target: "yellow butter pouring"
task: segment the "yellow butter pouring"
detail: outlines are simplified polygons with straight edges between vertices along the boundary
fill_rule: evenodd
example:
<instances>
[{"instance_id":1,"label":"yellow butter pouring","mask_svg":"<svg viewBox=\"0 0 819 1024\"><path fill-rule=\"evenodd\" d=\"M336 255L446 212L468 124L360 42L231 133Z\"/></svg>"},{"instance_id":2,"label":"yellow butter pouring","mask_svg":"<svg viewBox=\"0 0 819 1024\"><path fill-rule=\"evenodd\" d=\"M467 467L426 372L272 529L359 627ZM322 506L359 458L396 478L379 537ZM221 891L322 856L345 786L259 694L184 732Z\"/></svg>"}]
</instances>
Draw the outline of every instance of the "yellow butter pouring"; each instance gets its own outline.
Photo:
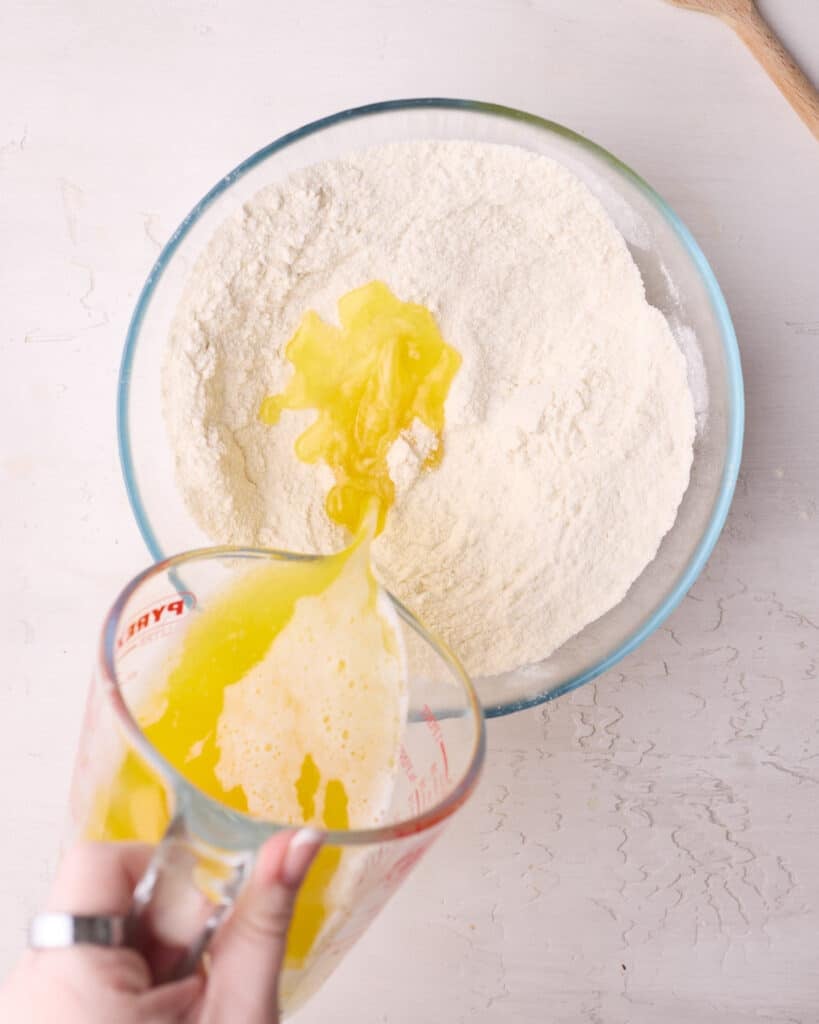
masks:
<instances>
[{"instance_id":1,"label":"yellow butter pouring","mask_svg":"<svg viewBox=\"0 0 819 1024\"><path fill-rule=\"evenodd\" d=\"M379 533L396 494L386 461L392 444L418 420L433 432L437 442L426 462L428 469L441 462L445 401L462 357L442 339L432 314L423 306L401 301L381 282L373 282L344 296L338 301L340 328L325 323L313 312L307 312L285 351L296 370L283 394L267 397L260 408L260 419L275 425L284 409L318 409L316 421L296 440L296 456L308 463L323 460L334 471L335 485L328 493L326 507L329 516L357 536L368 513L375 505Z\"/></svg>"},{"instance_id":2,"label":"yellow butter pouring","mask_svg":"<svg viewBox=\"0 0 819 1024\"><path fill-rule=\"evenodd\" d=\"M189 781L224 805L261 818L337 830L376 826L390 801L406 711L406 667L392 609L381 598L370 566L369 541L382 526L395 496L386 461L392 443L418 419L436 435L438 444L427 464L432 467L440 460L445 400L461 358L441 337L430 311L397 299L384 284L374 281L339 300L340 327L326 324L314 313L307 313L286 348L295 373L282 394L264 399L260 419L273 425L287 409L315 408L318 418L297 440L296 454L307 462L326 461L336 478L327 500L327 513L354 535L353 545L336 556L311 562L271 563L249 573L191 621L178 651L138 715L140 726L155 748ZM93 838L158 840L170 816L163 786L135 754L127 754L109 787L98 794L87 833ZM284 984L285 994L308 968L319 936L344 907L342 850L328 846L319 853L301 893L289 935Z\"/></svg>"}]
</instances>

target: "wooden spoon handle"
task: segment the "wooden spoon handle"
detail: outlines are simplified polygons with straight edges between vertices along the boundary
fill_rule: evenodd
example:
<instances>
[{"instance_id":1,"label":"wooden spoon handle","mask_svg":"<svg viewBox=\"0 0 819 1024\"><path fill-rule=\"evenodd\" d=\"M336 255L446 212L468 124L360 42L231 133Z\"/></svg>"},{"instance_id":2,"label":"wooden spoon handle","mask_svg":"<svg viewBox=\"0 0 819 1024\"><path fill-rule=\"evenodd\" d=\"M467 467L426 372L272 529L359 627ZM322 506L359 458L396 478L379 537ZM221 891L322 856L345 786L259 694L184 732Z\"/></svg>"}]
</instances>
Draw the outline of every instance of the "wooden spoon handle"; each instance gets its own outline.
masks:
<instances>
[{"instance_id":1,"label":"wooden spoon handle","mask_svg":"<svg viewBox=\"0 0 819 1024\"><path fill-rule=\"evenodd\" d=\"M726 19L746 45L815 137L819 140L819 93L759 12L754 3L750 3L746 13Z\"/></svg>"}]
</instances>

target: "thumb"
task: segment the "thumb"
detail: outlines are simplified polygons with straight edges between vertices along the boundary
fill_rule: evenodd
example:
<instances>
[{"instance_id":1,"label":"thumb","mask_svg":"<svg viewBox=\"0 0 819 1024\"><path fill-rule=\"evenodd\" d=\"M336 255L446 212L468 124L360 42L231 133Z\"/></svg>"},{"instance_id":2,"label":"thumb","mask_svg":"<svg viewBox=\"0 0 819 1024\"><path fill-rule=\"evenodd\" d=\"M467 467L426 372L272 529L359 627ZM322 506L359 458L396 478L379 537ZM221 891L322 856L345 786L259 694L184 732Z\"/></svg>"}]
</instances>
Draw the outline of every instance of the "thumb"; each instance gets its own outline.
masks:
<instances>
[{"instance_id":1,"label":"thumb","mask_svg":"<svg viewBox=\"0 0 819 1024\"><path fill-rule=\"evenodd\" d=\"M191 1011L204 990L205 980L202 975L195 975L185 979L153 988L142 994L138 999L138 1020L152 1024L174 1024L190 1018Z\"/></svg>"},{"instance_id":2,"label":"thumb","mask_svg":"<svg viewBox=\"0 0 819 1024\"><path fill-rule=\"evenodd\" d=\"M279 975L283 964L287 935L297 892L321 844L321 834L306 827L296 833L279 834L271 839L261 848L253 873L224 929L217 933L213 950L213 964L208 981L204 1019L213 1024L241 1020L246 1024L270 1024L278 1019L277 995Z\"/></svg>"}]
</instances>

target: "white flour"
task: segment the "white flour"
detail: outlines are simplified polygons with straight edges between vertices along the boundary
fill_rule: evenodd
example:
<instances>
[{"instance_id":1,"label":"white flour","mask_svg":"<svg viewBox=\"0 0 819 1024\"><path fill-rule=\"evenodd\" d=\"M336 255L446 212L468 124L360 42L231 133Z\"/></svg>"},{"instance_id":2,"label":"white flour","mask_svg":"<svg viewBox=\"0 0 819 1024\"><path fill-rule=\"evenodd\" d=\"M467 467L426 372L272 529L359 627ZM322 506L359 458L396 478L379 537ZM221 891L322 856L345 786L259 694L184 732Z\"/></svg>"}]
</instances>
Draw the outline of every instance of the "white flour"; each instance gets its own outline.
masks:
<instances>
[{"instance_id":1,"label":"white flour","mask_svg":"<svg viewBox=\"0 0 819 1024\"><path fill-rule=\"evenodd\" d=\"M439 469L421 472L425 441L422 430L395 445L389 458L398 498L374 553L384 581L429 625L444 636L474 674L490 674L539 660L621 600L671 526L689 479L695 418L683 358L662 315L646 303L640 274L598 199L564 167L520 149L483 144L429 142L376 148L342 162L318 165L264 190L218 230L197 265L172 327L164 376L166 417L177 460L178 479L191 512L213 540L328 553L343 546L346 537L325 517L324 499L333 479L327 467L305 465L294 456L293 442L315 414L286 412L275 428L258 423L257 412L264 395L280 390L291 371L282 349L308 307L337 323L336 302L346 291L380 278L402 299L425 304L436 317L443 336L464 357L446 405L445 454Z\"/></svg>"}]
</instances>

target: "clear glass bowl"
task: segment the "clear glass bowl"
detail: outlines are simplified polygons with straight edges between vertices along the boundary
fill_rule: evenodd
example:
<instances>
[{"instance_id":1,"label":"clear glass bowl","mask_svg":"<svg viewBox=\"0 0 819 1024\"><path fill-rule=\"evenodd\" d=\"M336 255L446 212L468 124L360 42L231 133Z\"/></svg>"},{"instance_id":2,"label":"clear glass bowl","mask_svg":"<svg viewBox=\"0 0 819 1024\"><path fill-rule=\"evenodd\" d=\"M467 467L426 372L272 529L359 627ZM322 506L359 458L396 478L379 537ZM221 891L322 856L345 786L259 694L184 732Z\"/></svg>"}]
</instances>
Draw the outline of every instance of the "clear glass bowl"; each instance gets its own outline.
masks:
<instances>
[{"instance_id":1,"label":"clear glass bowl","mask_svg":"<svg viewBox=\"0 0 819 1024\"><path fill-rule=\"evenodd\" d=\"M488 717L505 714L554 698L598 676L638 646L676 607L703 567L724 524L740 464L743 428L743 385L736 338L724 298L705 257L685 225L649 185L607 151L562 126L513 109L466 100L416 99L378 103L342 112L304 126L261 149L221 179L191 211L163 249L142 290L128 330L119 379L118 436L125 483L137 523L154 559L211 543L190 516L175 483L173 462L160 409L160 370L171 318L194 262L220 223L265 185L281 180L296 169L378 144L416 139L463 139L516 145L555 159L571 169L597 195L625 237L643 277L648 300L667 316L686 356L699 407L697 435L691 481L675 522L656 555L619 605L580 632L544 662L475 683Z\"/></svg>"}]
</instances>

